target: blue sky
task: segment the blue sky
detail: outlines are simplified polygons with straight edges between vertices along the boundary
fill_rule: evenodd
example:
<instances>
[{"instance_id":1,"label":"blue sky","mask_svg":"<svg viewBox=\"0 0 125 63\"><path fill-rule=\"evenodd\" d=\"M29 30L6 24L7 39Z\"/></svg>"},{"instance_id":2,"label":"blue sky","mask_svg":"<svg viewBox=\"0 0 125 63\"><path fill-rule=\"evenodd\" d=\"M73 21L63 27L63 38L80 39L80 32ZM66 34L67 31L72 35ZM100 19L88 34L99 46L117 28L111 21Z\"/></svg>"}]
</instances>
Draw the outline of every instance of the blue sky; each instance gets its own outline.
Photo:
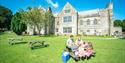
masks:
<instances>
[{"instance_id":1,"label":"blue sky","mask_svg":"<svg viewBox=\"0 0 125 63\"><path fill-rule=\"evenodd\" d=\"M20 9L20 8L25 9L30 6L33 7L40 6L40 5L46 8L46 10L49 6L51 7L53 12L55 13L60 12L62 8L63 8L66 3L67 2L71 3L74 8L78 11L82 11L94 9L101 8L106 8L106 6L110 0L0 0L0 5L4 6L12 10L14 14L16 12ZM114 16L115 19L125 19L125 0L112 0L113 4L113 8Z\"/></svg>"}]
</instances>

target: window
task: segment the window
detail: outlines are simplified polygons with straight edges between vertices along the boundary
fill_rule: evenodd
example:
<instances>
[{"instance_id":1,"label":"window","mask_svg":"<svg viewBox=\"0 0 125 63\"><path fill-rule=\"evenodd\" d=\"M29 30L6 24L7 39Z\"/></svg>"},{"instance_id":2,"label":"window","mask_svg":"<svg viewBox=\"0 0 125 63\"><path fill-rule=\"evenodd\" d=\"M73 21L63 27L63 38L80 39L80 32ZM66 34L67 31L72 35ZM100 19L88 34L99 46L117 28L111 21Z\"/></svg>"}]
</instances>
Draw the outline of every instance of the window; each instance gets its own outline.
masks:
<instances>
[{"instance_id":1,"label":"window","mask_svg":"<svg viewBox=\"0 0 125 63\"><path fill-rule=\"evenodd\" d=\"M83 32L83 30L80 30L80 32Z\"/></svg>"},{"instance_id":2,"label":"window","mask_svg":"<svg viewBox=\"0 0 125 63\"><path fill-rule=\"evenodd\" d=\"M66 9L68 10L65 10L65 13L70 13L70 9Z\"/></svg>"},{"instance_id":3,"label":"window","mask_svg":"<svg viewBox=\"0 0 125 63\"><path fill-rule=\"evenodd\" d=\"M108 15L103 13L102 12L101 17L106 17Z\"/></svg>"},{"instance_id":4,"label":"window","mask_svg":"<svg viewBox=\"0 0 125 63\"><path fill-rule=\"evenodd\" d=\"M87 23L87 25L90 25L90 20L88 18Z\"/></svg>"},{"instance_id":5,"label":"window","mask_svg":"<svg viewBox=\"0 0 125 63\"><path fill-rule=\"evenodd\" d=\"M65 16L63 17L64 21L65 22L72 22L72 17L70 16Z\"/></svg>"},{"instance_id":6,"label":"window","mask_svg":"<svg viewBox=\"0 0 125 63\"><path fill-rule=\"evenodd\" d=\"M58 28L56 28L56 32L58 32Z\"/></svg>"},{"instance_id":7,"label":"window","mask_svg":"<svg viewBox=\"0 0 125 63\"><path fill-rule=\"evenodd\" d=\"M98 31L94 30L95 33Z\"/></svg>"},{"instance_id":8,"label":"window","mask_svg":"<svg viewBox=\"0 0 125 63\"><path fill-rule=\"evenodd\" d=\"M59 21L58 20L57 25L59 25Z\"/></svg>"},{"instance_id":9,"label":"window","mask_svg":"<svg viewBox=\"0 0 125 63\"><path fill-rule=\"evenodd\" d=\"M87 30L87 32L90 32L90 30Z\"/></svg>"},{"instance_id":10,"label":"window","mask_svg":"<svg viewBox=\"0 0 125 63\"><path fill-rule=\"evenodd\" d=\"M80 20L80 25L83 25L83 20Z\"/></svg>"},{"instance_id":11,"label":"window","mask_svg":"<svg viewBox=\"0 0 125 63\"><path fill-rule=\"evenodd\" d=\"M97 25L98 23L97 19L94 19L94 25Z\"/></svg>"},{"instance_id":12,"label":"window","mask_svg":"<svg viewBox=\"0 0 125 63\"><path fill-rule=\"evenodd\" d=\"M72 33L72 27L63 27L63 33Z\"/></svg>"}]
</instances>

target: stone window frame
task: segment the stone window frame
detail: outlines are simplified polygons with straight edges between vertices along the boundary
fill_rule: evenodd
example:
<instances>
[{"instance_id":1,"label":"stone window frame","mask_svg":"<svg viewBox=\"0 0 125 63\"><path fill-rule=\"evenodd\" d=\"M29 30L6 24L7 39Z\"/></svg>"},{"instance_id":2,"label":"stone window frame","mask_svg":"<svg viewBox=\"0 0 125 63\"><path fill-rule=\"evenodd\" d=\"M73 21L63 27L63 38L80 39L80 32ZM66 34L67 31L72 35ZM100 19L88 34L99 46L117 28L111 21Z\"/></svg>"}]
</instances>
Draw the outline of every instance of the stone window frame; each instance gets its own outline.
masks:
<instances>
[{"instance_id":1,"label":"stone window frame","mask_svg":"<svg viewBox=\"0 0 125 63\"><path fill-rule=\"evenodd\" d=\"M58 30L60 29L56 28L56 32L58 32Z\"/></svg>"},{"instance_id":2,"label":"stone window frame","mask_svg":"<svg viewBox=\"0 0 125 63\"><path fill-rule=\"evenodd\" d=\"M90 30L87 30L87 32L90 32Z\"/></svg>"},{"instance_id":3,"label":"stone window frame","mask_svg":"<svg viewBox=\"0 0 125 63\"><path fill-rule=\"evenodd\" d=\"M87 19L87 25L90 25L91 24L90 19Z\"/></svg>"},{"instance_id":4,"label":"stone window frame","mask_svg":"<svg viewBox=\"0 0 125 63\"><path fill-rule=\"evenodd\" d=\"M72 27L63 27L63 33L72 33Z\"/></svg>"},{"instance_id":5,"label":"stone window frame","mask_svg":"<svg viewBox=\"0 0 125 63\"><path fill-rule=\"evenodd\" d=\"M83 25L83 20L80 20L80 25Z\"/></svg>"},{"instance_id":6,"label":"stone window frame","mask_svg":"<svg viewBox=\"0 0 125 63\"><path fill-rule=\"evenodd\" d=\"M98 23L98 19L95 18L93 22L94 25L97 25Z\"/></svg>"},{"instance_id":7,"label":"stone window frame","mask_svg":"<svg viewBox=\"0 0 125 63\"><path fill-rule=\"evenodd\" d=\"M57 25L59 25L59 21L57 21Z\"/></svg>"},{"instance_id":8,"label":"stone window frame","mask_svg":"<svg viewBox=\"0 0 125 63\"><path fill-rule=\"evenodd\" d=\"M71 9L68 9L64 10L64 13L70 13L71 11Z\"/></svg>"},{"instance_id":9,"label":"stone window frame","mask_svg":"<svg viewBox=\"0 0 125 63\"><path fill-rule=\"evenodd\" d=\"M63 18L63 22L72 22L72 16L64 16Z\"/></svg>"}]
</instances>

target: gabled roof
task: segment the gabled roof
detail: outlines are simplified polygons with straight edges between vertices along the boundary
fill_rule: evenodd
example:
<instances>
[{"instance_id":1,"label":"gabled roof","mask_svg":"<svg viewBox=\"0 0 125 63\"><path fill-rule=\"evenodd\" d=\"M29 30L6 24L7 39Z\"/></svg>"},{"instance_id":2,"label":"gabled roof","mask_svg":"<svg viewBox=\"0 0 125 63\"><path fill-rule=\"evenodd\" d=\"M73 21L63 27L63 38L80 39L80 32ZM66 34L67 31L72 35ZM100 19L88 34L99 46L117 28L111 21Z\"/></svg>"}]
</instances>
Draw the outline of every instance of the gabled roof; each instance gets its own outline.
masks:
<instances>
[{"instance_id":1,"label":"gabled roof","mask_svg":"<svg viewBox=\"0 0 125 63\"><path fill-rule=\"evenodd\" d=\"M61 13L64 8L66 8L68 6L69 6L74 10L75 10L76 13L78 11L68 2L64 5L63 9L62 8Z\"/></svg>"},{"instance_id":2,"label":"gabled roof","mask_svg":"<svg viewBox=\"0 0 125 63\"><path fill-rule=\"evenodd\" d=\"M67 2L64 7L69 6L75 10L77 13L77 10L68 2Z\"/></svg>"}]
</instances>

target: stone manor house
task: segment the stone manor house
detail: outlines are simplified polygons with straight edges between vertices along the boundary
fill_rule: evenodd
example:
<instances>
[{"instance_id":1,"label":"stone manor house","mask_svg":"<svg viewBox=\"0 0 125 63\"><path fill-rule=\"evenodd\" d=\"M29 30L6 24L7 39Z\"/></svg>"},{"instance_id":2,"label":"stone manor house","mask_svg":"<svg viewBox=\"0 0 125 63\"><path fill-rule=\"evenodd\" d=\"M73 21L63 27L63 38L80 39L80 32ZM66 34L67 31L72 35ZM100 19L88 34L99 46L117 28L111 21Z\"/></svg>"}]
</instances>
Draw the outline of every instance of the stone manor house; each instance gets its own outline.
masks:
<instances>
[{"instance_id":1,"label":"stone manor house","mask_svg":"<svg viewBox=\"0 0 125 63\"><path fill-rule=\"evenodd\" d=\"M84 35L122 35L122 28L120 27L114 27L113 22L113 3L110 2L106 7L107 8L101 9L95 9L84 11L78 11L68 2L67 2L61 11L62 12L60 12L56 14L54 14L55 18L55 28L53 29L56 36L57 35L64 35L71 34L75 35L79 34ZM32 32L30 28L28 28L27 31L28 32L29 32L31 36ZM41 32L43 34L44 29L42 29Z\"/></svg>"}]
</instances>

